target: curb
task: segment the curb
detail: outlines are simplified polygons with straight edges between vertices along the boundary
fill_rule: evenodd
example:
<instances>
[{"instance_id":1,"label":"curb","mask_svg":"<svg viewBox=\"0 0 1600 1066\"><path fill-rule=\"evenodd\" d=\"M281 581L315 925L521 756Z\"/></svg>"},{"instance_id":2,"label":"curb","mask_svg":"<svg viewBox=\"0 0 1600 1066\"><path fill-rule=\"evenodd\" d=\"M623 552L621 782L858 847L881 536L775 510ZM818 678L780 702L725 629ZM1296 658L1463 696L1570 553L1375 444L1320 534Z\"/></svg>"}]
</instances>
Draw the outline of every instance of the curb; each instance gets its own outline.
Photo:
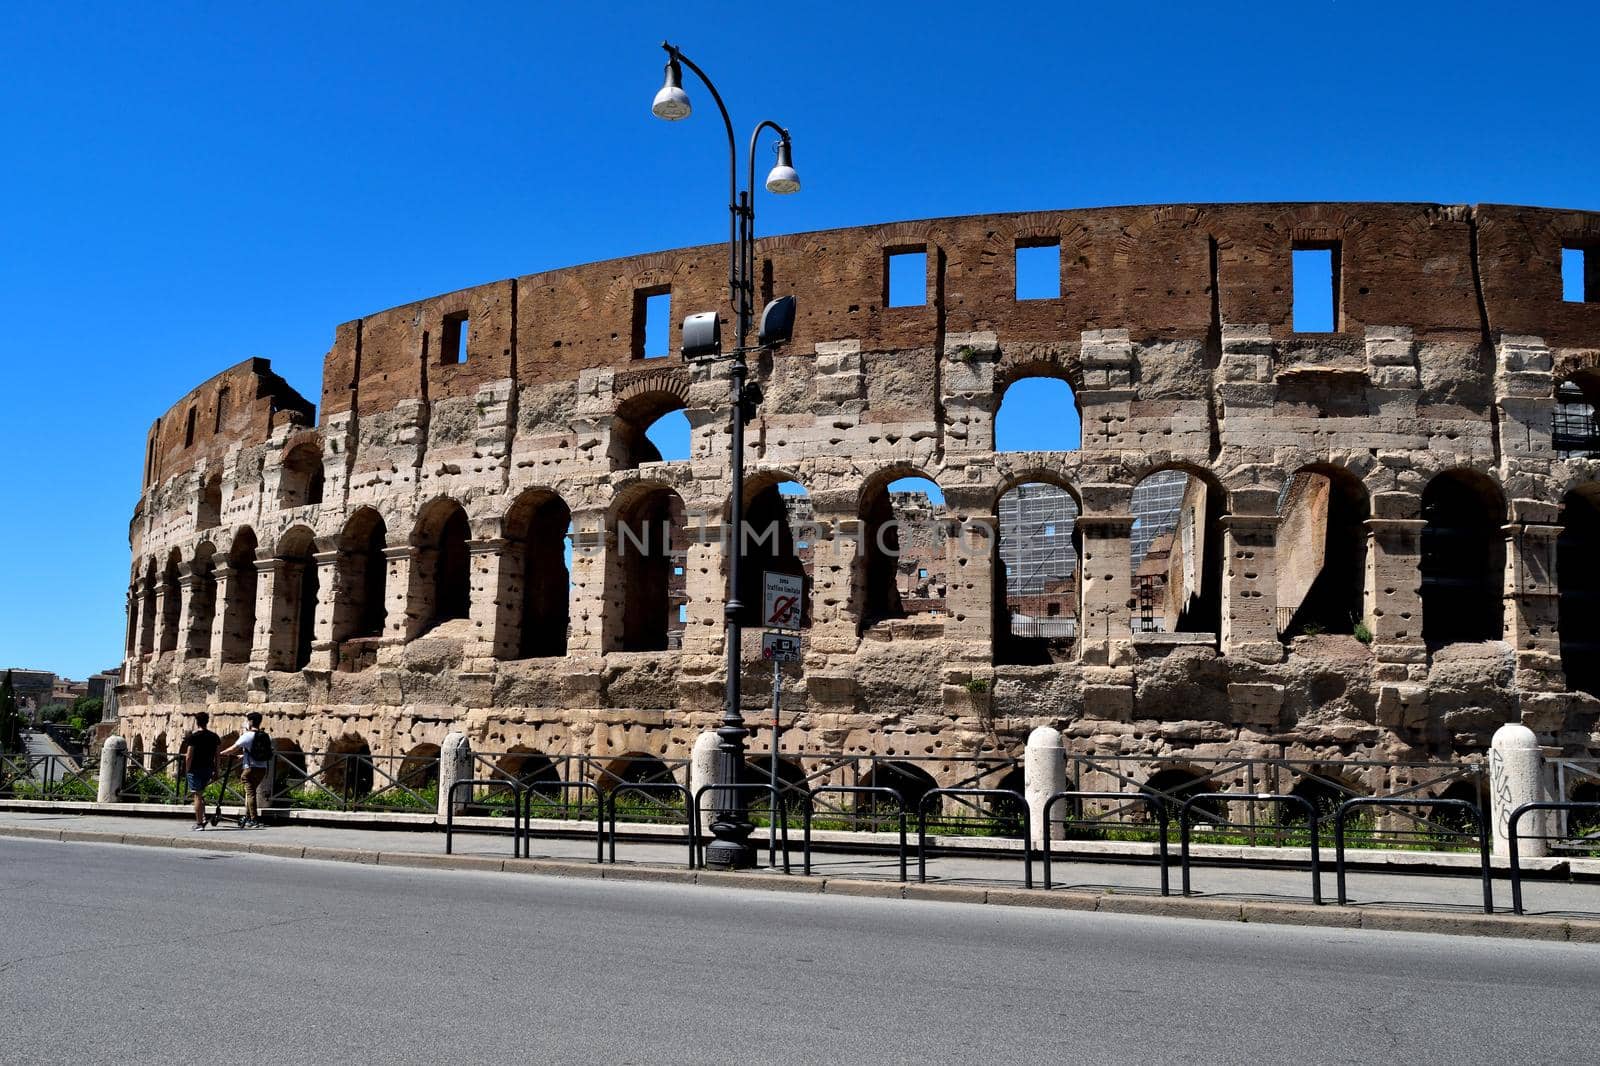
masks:
<instances>
[{"instance_id":1,"label":"curb","mask_svg":"<svg viewBox=\"0 0 1600 1066\"><path fill-rule=\"evenodd\" d=\"M353 849L21 826L0 828L0 838L9 838L225 852L425 870L476 871L620 881L688 884L790 893L898 899L1250 923L1522 939L1550 942L1600 943L1600 920L1470 913L1402 908L1363 908L1275 901L1242 901L1205 897L1096 894L1064 889L991 888L971 885L792 876L766 872L724 872L641 865L614 866L565 860L372 851Z\"/></svg>"}]
</instances>

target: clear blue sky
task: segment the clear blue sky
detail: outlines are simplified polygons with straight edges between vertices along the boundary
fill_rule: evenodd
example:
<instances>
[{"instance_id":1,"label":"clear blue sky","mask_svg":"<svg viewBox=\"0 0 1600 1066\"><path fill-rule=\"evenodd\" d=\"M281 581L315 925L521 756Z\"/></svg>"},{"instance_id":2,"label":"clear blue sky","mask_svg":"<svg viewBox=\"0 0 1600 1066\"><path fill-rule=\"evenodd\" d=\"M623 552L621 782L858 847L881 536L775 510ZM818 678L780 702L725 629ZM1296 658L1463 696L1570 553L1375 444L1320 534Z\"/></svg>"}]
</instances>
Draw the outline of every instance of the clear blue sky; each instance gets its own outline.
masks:
<instances>
[{"instance_id":1,"label":"clear blue sky","mask_svg":"<svg viewBox=\"0 0 1600 1066\"><path fill-rule=\"evenodd\" d=\"M469 5L12 5L7 12L6 155L0 170L8 416L0 421L8 520L0 525L0 665L43 667L77 677L120 660L129 516L138 495L143 435L154 417L199 380L245 356L264 356L308 397L318 396L321 360L338 322L424 296L531 271L720 239L725 232L723 142L706 94L691 83L699 110L687 123L663 124L647 111L661 75L660 39L673 38L714 75L743 129L768 116L792 128L803 193L759 201L759 231L771 233L953 214L1169 201L1404 199L1600 207L1600 147L1590 86L1599 21L1594 3L1527 5L1308 2L1291 4L915 5Z\"/></svg>"}]
</instances>

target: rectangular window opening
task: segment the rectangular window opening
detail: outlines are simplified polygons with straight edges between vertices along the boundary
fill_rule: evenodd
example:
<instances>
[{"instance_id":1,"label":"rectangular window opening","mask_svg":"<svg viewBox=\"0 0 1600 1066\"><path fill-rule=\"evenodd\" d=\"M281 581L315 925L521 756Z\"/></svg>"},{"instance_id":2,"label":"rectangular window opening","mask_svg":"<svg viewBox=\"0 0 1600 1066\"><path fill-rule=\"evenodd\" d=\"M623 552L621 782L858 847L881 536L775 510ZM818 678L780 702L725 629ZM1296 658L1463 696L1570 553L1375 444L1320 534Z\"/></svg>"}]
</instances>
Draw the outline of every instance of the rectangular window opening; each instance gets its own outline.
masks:
<instances>
[{"instance_id":1,"label":"rectangular window opening","mask_svg":"<svg viewBox=\"0 0 1600 1066\"><path fill-rule=\"evenodd\" d=\"M467 362L469 355L470 320L468 314L463 312L444 315L440 349L440 365L462 364Z\"/></svg>"},{"instance_id":2,"label":"rectangular window opening","mask_svg":"<svg viewBox=\"0 0 1600 1066\"><path fill-rule=\"evenodd\" d=\"M1044 244L1019 245L1015 250L1015 298L1020 301L1029 300L1059 299L1061 292L1060 244L1055 242Z\"/></svg>"},{"instance_id":3,"label":"rectangular window opening","mask_svg":"<svg viewBox=\"0 0 1600 1066\"><path fill-rule=\"evenodd\" d=\"M1578 303L1600 303L1600 247L1576 246L1564 246L1561 252L1563 301Z\"/></svg>"},{"instance_id":4,"label":"rectangular window opening","mask_svg":"<svg viewBox=\"0 0 1600 1066\"><path fill-rule=\"evenodd\" d=\"M927 302L927 252L923 249L889 252L886 257L886 307L924 306Z\"/></svg>"},{"instance_id":5,"label":"rectangular window opening","mask_svg":"<svg viewBox=\"0 0 1600 1066\"><path fill-rule=\"evenodd\" d=\"M225 386L220 388L217 396L214 423L214 433L221 432L230 394L229 388Z\"/></svg>"},{"instance_id":6,"label":"rectangular window opening","mask_svg":"<svg viewBox=\"0 0 1600 1066\"><path fill-rule=\"evenodd\" d=\"M1339 290L1340 250L1338 242L1295 244L1292 253L1293 293L1293 331L1301 333L1337 333L1339 314Z\"/></svg>"},{"instance_id":7,"label":"rectangular window opening","mask_svg":"<svg viewBox=\"0 0 1600 1066\"><path fill-rule=\"evenodd\" d=\"M671 299L670 288L638 289L635 294L634 350L634 358L658 358L670 355Z\"/></svg>"},{"instance_id":8,"label":"rectangular window opening","mask_svg":"<svg viewBox=\"0 0 1600 1066\"><path fill-rule=\"evenodd\" d=\"M194 443L197 411L195 407L191 407L188 412L186 421L185 438L185 448L191 447Z\"/></svg>"}]
</instances>

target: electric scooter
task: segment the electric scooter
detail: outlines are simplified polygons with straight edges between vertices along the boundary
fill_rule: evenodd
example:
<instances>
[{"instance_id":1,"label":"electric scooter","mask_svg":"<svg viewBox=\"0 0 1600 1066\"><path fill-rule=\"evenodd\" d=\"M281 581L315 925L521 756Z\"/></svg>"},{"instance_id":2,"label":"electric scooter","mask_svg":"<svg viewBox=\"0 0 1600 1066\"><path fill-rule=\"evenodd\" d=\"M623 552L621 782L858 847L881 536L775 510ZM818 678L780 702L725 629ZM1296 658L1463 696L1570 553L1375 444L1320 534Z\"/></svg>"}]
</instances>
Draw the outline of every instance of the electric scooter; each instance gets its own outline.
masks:
<instances>
[{"instance_id":1,"label":"electric scooter","mask_svg":"<svg viewBox=\"0 0 1600 1066\"><path fill-rule=\"evenodd\" d=\"M208 822L211 827L216 827L222 817L221 809L226 795L228 783L236 760L230 759L225 769L219 788L218 797L215 809L209 817ZM244 816L242 811L238 816L228 816L238 827L243 828Z\"/></svg>"}]
</instances>

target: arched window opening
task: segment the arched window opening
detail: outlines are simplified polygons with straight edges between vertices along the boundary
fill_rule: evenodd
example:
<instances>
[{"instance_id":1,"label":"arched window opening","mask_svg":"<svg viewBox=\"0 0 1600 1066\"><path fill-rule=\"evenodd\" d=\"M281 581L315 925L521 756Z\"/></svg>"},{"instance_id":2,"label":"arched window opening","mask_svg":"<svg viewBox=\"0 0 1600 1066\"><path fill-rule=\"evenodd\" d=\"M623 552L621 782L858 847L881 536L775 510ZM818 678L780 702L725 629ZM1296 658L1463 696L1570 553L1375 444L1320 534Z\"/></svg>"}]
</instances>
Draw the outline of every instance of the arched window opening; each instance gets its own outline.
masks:
<instances>
[{"instance_id":1,"label":"arched window opening","mask_svg":"<svg viewBox=\"0 0 1600 1066\"><path fill-rule=\"evenodd\" d=\"M1186 801L1199 794L1220 791L1210 779L1191 770L1179 767L1171 767L1157 772L1150 777L1141 790L1155 798L1166 810L1169 822L1176 834L1181 809ZM1217 824L1226 823L1224 804L1217 800L1204 800L1191 807L1191 824L1206 822Z\"/></svg>"},{"instance_id":2,"label":"arched window opening","mask_svg":"<svg viewBox=\"0 0 1600 1066\"><path fill-rule=\"evenodd\" d=\"M471 599L469 550L470 525L465 510L452 500L442 499L429 504L418 519L414 541L412 610L422 622L423 632L442 623L469 617Z\"/></svg>"},{"instance_id":3,"label":"arched window opening","mask_svg":"<svg viewBox=\"0 0 1600 1066\"><path fill-rule=\"evenodd\" d=\"M324 469L321 451L315 444L307 442L298 445L285 457L281 474L279 496L279 506L284 509L320 504L323 497Z\"/></svg>"},{"instance_id":4,"label":"arched window opening","mask_svg":"<svg viewBox=\"0 0 1600 1066\"><path fill-rule=\"evenodd\" d=\"M144 744L142 736L134 736L131 741L128 753L128 758L130 766L140 769L145 769Z\"/></svg>"},{"instance_id":5,"label":"arched window opening","mask_svg":"<svg viewBox=\"0 0 1600 1066\"><path fill-rule=\"evenodd\" d=\"M639 752L629 752L614 758L600 771L596 783L602 791L609 792L622 783L636 784L653 783L679 783L666 763L657 756Z\"/></svg>"},{"instance_id":6,"label":"arched window opening","mask_svg":"<svg viewBox=\"0 0 1600 1066\"><path fill-rule=\"evenodd\" d=\"M1558 628L1562 663L1569 689L1600 696L1600 485L1593 484L1565 495L1561 513L1562 530L1557 540Z\"/></svg>"},{"instance_id":7,"label":"arched window opening","mask_svg":"<svg viewBox=\"0 0 1600 1066\"><path fill-rule=\"evenodd\" d=\"M196 524L198 529L209 529L221 525L222 483L221 474L213 474L205 480L202 486L198 502Z\"/></svg>"},{"instance_id":8,"label":"arched window opening","mask_svg":"<svg viewBox=\"0 0 1600 1066\"><path fill-rule=\"evenodd\" d=\"M1486 476L1458 469L1438 475L1429 482L1422 496L1421 587L1424 641L1431 645L1503 639L1502 594L1505 544L1502 529L1505 507L1498 488Z\"/></svg>"},{"instance_id":9,"label":"arched window opening","mask_svg":"<svg viewBox=\"0 0 1600 1066\"><path fill-rule=\"evenodd\" d=\"M213 563L215 548L207 543L200 546L191 565L191 604L190 617L185 621L186 631L184 653L187 658L207 658L211 655L217 592L216 577Z\"/></svg>"},{"instance_id":10,"label":"arched window opening","mask_svg":"<svg viewBox=\"0 0 1600 1066\"><path fill-rule=\"evenodd\" d=\"M1008 490L1000 497L997 516L998 545L994 579L998 607L994 647L996 663L1041 665L1067 658L1077 634L1081 588L1078 563L1080 545L1076 527L1079 507L1072 493L1058 485L1031 481Z\"/></svg>"},{"instance_id":11,"label":"arched window opening","mask_svg":"<svg viewBox=\"0 0 1600 1066\"><path fill-rule=\"evenodd\" d=\"M344 798L358 798L368 794L373 790L374 770L370 749L364 738L353 734L346 734L331 743L324 757L320 781L330 791Z\"/></svg>"},{"instance_id":12,"label":"arched window opening","mask_svg":"<svg viewBox=\"0 0 1600 1066\"><path fill-rule=\"evenodd\" d=\"M799 763L779 755L776 782L786 813L798 813L810 802L806 773ZM739 778L741 784L769 785L773 783L770 754L753 754L741 767ZM770 811L770 797L752 791L748 794L752 805Z\"/></svg>"},{"instance_id":13,"label":"arched window opening","mask_svg":"<svg viewBox=\"0 0 1600 1066\"><path fill-rule=\"evenodd\" d=\"M175 651L178 646L182 603L180 585L181 555L175 548L169 555L161 576L161 593L162 617L159 638L159 652L164 653Z\"/></svg>"},{"instance_id":14,"label":"arched window opening","mask_svg":"<svg viewBox=\"0 0 1600 1066\"><path fill-rule=\"evenodd\" d=\"M1134 520L1130 535L1132 627L1135 632L1219 633L1221 626L1223 540L1221 524L1224 503L1222 490L1201 477L1178 470L1164 470L1146 476L1133 489L1131 508Z\"/></svg>"},{"instance_id":15,"label":"arched window opening","mask_svg":"<svg viewBox=\"0 0 1600 1066\"><path fill-rule=\"evenodd\" d=\"M150 758L149 767L152 774L162 775L168 772L167 740L165 734L159 734L153 739L150 749Z\"/></svg>"},{"instance_id":16,"label":"arched window opening","mask_svg":"<svg viewBox=\"0 0 1600 1066\"><path fill-rule=\"evenodd\" d=\"M525 788L529 788L546 795L554 795L559 789L560 775L550 757L519 744L510 748L495 764L496 776L505 778Z\"/></svg>"},{"instance_id":17,"label":"arched window opening","mask_svg":"<svg viewBox=\"0 0 1600 1066\"><path fill-rule=\"evenodd\" d=\"M338 668L342 671L357 671L374 662L375 642L383 636L387 617L387 527L381 516L372 508L362 508L348 520L339 539L339 590L334 612L333 639L339 643Z\"/></svg>"},{"instance_id":18,"label":"arched window opening","mask_svg":"<svg viewBox=\"0 0 1600 1066\"><path fill-rule=\"evenodd\" d=\"M681 647L687 601L685 568L688 537L685 527L683 502L676 492L660 486L642 491L637 498L619 511L615 533L615 594L607 598L621 609L621 651L656 651Z\"/></svg>"},{"instance_id":19,"label":"arched window opening","mask_svg":"<svg viewBox=\"0 0 1600 1066\"><path fill-rule=\"evenodd\" d=\"M761 486L750 494L745 505L743 551L741 561L739 597L743 607L742 624L748 627L763 627L764 574L770 572L799 577L802 581L800 629L811 626L814 545L818 532L809 495L800 483L784 479Z\"/></svg>"},{"instance_id":20,"label":"arched window opening","mask_svg":"<svg viewBox=\"0 0 1600 1066\"><path fill-rule=\"evenodd\" d=\"M508 551L518 564L506 569L506 578L520 576L520 598L515 593L515 582L507 580L508 599L521 604L518 634L518 654L519 658L558 657L566 654L569 619L572 518L567 505L554 493L535 491L521 496L506 517L505 529Z\"/></svg>"},{"instance_id":21,"label":"arched window opening","mask_svg":"<svg viewBox=\"0 0 1600 1066\"><path fill-rule=\"evenodd\" d=\"M274 735L274 760L272 775L274 798L283 799L306 787L307 771L306 757L298 742Z\"/></svg>"},{"instance_id":22,"label":"arched window opening","mask_svg":"<svg viewBox=\"0 0 1600 1066\"><path fill-rule=\"evenodd\" d=\"M673 393L662 391L632 397L620 405L613 421L611 455L613 469L632 469L648 463L688 460L690 456L691 431L683 400Z\"/></svg>"},{"instance_id":23,"label":"arched window opening","mask_svg":"<svg viewBox=\"0 0 1600 1066\"><path fill-rule=\"evenodd\" d=\"M272 630L269 639L269 669L299 671L309 665L315 633L315 617L319 586L318 568L313 557L313 540L310 531L302 527L294 527L280 539L277 551L277 568L274 576Z\"/></svg>"},{"instance_id":24,"label":"arched window opening","mask_svg":"<svg viewBox=\"0 0 1600 1066\"><path fill-rule=\"evenodd\" d=\"M924 796L938 786L932 775L914 763L902 761L876 761L859 782L862 787L885 787L894 789L900 794L904 811L914 815ZM857 797L856 810L865 813L873 813L881 810L893 811L893 802L887 797L865 795Z\"/></svg>"},{"instance_id":25,"label":"arched window opening","mask_svg":"<svg viewBox=\"0 0 1600 1066\"><path fill-rule=\"evenodd\" d=\"M396 777L396 782L400 788L416 792L424 792L431 789L436 794L440 779L440 745L424 743L415 746L405 753Z\"/></svg>"},{"instance_id":26,"label":"arched window opening","mask_svg":"<svg viewBox=\"0 0 1600 1066\"><path fill-rule=\"evenodd\" d=\"M1285 484L1278 506L1277 558L1278 631L1281 636L1354 633L1365 624L1364 598L1366 559L1368 496L1362 483L1349 473L1331 468L1303 468Z\"/></svg>"},{"instance_id":27,"label":"arched window opening","mask_svg":"<svg viewBox=\"0 0 1600 1066\"><path fill-rule=\"evenodd\" d=\"M1600 376L1585 371L1563 381L1556 386L1552 428L1552 445L1559 459L1600 457L1600 424L1597 424L1596 412L1600 405Z\"/></svg>"},{"instance_id":28,"label":"arched window opening","mask_svg":"<svg viewBox=\"0 0 1600 1066\"><path fill-rule=\"evenodd\" d=\"M1005 388L995 415L995 450L1003 452L1028 451L1072 451L1081 448L1081 418L1075 394L1067 382L1058 378L1036 376L1020 378Z\"/></svg>"},{"instance_id":29,"label":"arched window opening","mask_svg":"<svg viewBox=\"0 0 1600 1066\"><path fill-rule=\"evenodd\" d=\"M220 651L223 663L244 663L249 661L254 636L258 574L256 563L258 541L252 530L244 528L235 535L228 558L230 572L224 606L224 626Z\"/></svg>"},{"instance_id":30,"label":"arched window opening","mask_svg":"<svg viewBox=\"0 0 1600 1066\"><path fill-rule=\"evenodd\" d=\"M1364 790L1340 780L1336 782L1329 779L1326 771L1318 771L1318 776L1304 775L1290 790L1289 794L1308 800L1316 812L1319 825L1332 826L1338 807L1354 794L1366 794ZM1279 805L1278 819L1284 825L1301 825L1307 822L1305 809L1296 803L1284 803Z\"/></svg>"},{"instance_id":31,"label":"arched window opening","mask_svg":"<svg viewBox=\"0 0 1600 1066\"><path fill-rule=\"evenodd\" d=\"M155 652L155 634L157 615L157 599L160 580L156 563L153 558L149 564L141 586L142 600L140 609L139 646L141 655L148 656Z\"/></svg>"},{"instance_id":32,"label":"arched window opening","mask_svg":"<svg viewBox=\"0 0 1600 1066\"><path fill-rule=\"evenodd\" d=\"M859 628L862 633L876 624L901 619L943 623L948 575L946 515L942 490L930 479L912 476L893 481L867 494L862 511L862 550Z\"/></svg>"}]
</instances>

